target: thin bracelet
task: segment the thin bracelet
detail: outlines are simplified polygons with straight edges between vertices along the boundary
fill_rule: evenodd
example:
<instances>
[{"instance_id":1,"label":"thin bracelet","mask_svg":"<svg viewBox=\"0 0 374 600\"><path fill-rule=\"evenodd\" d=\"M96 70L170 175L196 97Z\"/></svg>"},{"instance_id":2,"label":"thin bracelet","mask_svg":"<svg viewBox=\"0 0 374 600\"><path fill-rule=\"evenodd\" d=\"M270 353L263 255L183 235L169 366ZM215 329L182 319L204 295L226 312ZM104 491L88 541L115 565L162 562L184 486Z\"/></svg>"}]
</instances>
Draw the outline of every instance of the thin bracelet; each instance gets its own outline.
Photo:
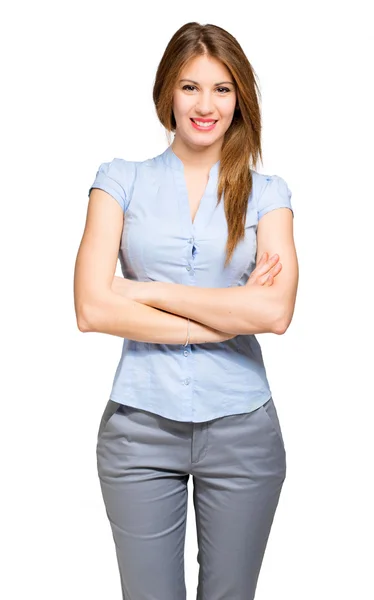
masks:
<instances>
[{"instance_id":1,"label":"thin bracelet","mask_svg":"<svg viewBox=\"0 0 374 600\"><path fill-rule=\"evenodd\" d=\"M188 317L188 323L187 336L187 340L185 344L184 345L185 348L189 343L190 331L190 320Z\"/></svg>"}]
</instances>

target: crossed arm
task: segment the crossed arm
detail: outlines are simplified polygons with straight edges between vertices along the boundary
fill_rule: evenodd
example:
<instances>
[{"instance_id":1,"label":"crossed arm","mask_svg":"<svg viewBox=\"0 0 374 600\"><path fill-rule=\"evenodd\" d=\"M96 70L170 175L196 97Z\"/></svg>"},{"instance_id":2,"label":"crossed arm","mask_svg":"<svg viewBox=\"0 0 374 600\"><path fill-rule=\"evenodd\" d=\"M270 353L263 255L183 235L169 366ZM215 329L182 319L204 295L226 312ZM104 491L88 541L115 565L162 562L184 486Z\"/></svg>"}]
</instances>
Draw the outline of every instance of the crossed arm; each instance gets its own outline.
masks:
<instances>
[{"instance_id":1,"label":"crossed arm","mask_svg":"<svg viewBox=\"0 0 374 600\"><path fill-rule=\"evenodd\" d=\"M278 333L283 333L284 325L278 286L245 285L232 288L204 288L179 284L158 282L132 282L125 280L121 291L121 278L117 278L113 290L139 303L196 321L214 329L234 335L269 332Z\"/></svg>"},{"instance_id":2,"label":"crossed arm","mask_svg":"<svg viewBox=\"0 0 374 600\"><path fill-rule=\"evenodd\" d=\"M136 282L114 277L114 271L108 272L108 264L114 264L118 250L117 244L121 234L123 224L117 202L108 202L104 191L94 189L89 206L85 230L77 257L74 279L74 297L78 326L81 331L106 333L135 340L156 343L181 344L186 338L186 316L191 320L191 343L218 342L242 334L262 333L266 332L283 333L291 321L295 302L298 277L298 268L292 233L292 212L286 208L270 211L259 220L257 231L257 254L260 258L265 251L271 256L278 252L282 265L281 272L276 275L272 285L254 285L258 271L259 262L245 286L225 288L204 288L159 282ZM113 288L114 280L121 279L121 292Z\"/></svg>"},{"instance_id":3,"label":"crossed arm","mask_svg":"<svg viewBox=\"0 0 374 600\"><path fill-rule=\"evenodd\" d=\"M220 331L236 335L268 332L282 334L286 331L292 319L296 299L298 280L298 263L293 238L293 216L289 209L283 208L266 213L258 223L257 242L258 258L266 251L279 253L282 267L273 281L273 285L252 285L251 277L246 285L227 288L204 288L179 284L159 282L132 282L128 289L129 296L135 301L179 316L186 317ZM276 260L272 263L272 267L276 264Z\"/></svg>"}]
</instances>

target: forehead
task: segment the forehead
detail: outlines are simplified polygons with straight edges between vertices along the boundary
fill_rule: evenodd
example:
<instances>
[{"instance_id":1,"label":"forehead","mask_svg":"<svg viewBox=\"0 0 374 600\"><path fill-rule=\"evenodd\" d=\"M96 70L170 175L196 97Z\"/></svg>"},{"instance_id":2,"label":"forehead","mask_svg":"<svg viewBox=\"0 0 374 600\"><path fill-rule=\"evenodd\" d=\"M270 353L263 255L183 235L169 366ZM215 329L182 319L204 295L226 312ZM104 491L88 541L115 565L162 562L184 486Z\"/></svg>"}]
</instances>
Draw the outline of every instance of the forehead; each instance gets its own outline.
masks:
<instances>
[{"instance_id":1,"label":"forehead","mask_svg":"<svg viewBox=\"0 0 374 600\"><path fill-rule=\"evenodd\" d=\"M225 79L228 81L234 81L229 70L222 62L215 58L208 56L198 56L193 58L185 65L180 74L180 78L189 78L199 82L208 81L219 81Z\"/></svg>"}]
</instances>

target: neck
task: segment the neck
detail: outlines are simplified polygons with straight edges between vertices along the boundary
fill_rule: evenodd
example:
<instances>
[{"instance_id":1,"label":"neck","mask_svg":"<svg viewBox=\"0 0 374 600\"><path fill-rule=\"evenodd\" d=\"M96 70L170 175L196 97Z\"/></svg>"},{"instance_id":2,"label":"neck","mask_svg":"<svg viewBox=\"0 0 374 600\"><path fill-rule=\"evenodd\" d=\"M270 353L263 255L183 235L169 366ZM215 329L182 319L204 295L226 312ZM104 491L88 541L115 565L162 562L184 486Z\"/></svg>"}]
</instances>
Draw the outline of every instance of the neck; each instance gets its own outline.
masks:
<instances>
[{"instance_id":1,"label":"neck","mask_svg":"<svg viewBox=\"0 0 374 600\"><path fill-rule=\"evenodd\" d=\"M221 149L221 145L213 144L207 147L199 146L193 146L195 147L188 146L183 142L176 138L171 145L172 150L183 163L186 169L188 168L205 171L209 171L215 163L217 163L220 159Z\"/></svg>"}]
</instances>

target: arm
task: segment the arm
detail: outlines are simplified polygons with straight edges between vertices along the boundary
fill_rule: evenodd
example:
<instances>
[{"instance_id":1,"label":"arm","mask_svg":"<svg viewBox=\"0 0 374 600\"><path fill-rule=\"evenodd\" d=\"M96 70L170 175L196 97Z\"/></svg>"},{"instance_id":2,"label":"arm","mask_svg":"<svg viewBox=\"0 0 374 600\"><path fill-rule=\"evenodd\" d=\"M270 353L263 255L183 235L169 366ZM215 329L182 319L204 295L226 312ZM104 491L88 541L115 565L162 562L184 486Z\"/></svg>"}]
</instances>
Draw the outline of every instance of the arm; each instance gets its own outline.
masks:
<instances>
[{"instance_id":1,"label":"arm","mask_svg":"<svg viewBox=\"0 0 374 600\"><path fill-rule=\"evenodd\" d=\"M200 288L192 286L159 282L142 282L137 289L136 301L176 314L193 319L210 327L236 335L244 334L271 333L281 334L285 332L292 319L296 297L298 278L298 266L293 237L293 214L288 208L280 208L267 213L259 220L257 236L257 255L261 256L266 250L271 257L276 251L280 255L282 262L282 270L271 287L251 285L250 278L246 285L233 288Z\"/></svg>"},{"instance_id":2,"label":"arm","mask_svg":"<svg viewBox=\"0 0 374 600\"><path fill-rule=\"evenodd\" d=\"M185 343L187 335L187 321L182 317L168 314L157 309L141 305L130 299L121 297L110 291L118 257L118 250L123 227L123 210L110 194L101 189L93 188L90 195L85 228L76 261L74 276L74 302L78 327L81 332L95 331L146 342L180 344ZM234 337L197 323L190 322L190 343L218 342Z\"/></svg>"},{"instance_id":3,"label":"arm","mask_svg":"<svg viewBox=\"0 0 374 600\"><path fill-rule=\"evenodd\" d=\"M112 292L108 292L95 301L91 306L87 305L79 323L79 329L84 332L96 332L109 334L138 341L163 344L185 344L187 337L187 319L140 304L133 300L123 297ZM191 320L190 325L190 343L198 344L209 342L218 342L229 339L234 336L211 328Z\"/></svg>"},{"instance_id":4,"label":"arm","mask_svg":"<svg viewBox=\"0 0 374 600\"><path fill-rule=\"evenodd\" d=\"M232 288L201 288L193 286L159 282L147 282L141 284L138 288L137 302L195 320L208 326L235 335L255 333L275 332L278 326L278 306L275 295L271 293L271 288L258 286L239 286Z\"/></svg>"}]
</instances>

